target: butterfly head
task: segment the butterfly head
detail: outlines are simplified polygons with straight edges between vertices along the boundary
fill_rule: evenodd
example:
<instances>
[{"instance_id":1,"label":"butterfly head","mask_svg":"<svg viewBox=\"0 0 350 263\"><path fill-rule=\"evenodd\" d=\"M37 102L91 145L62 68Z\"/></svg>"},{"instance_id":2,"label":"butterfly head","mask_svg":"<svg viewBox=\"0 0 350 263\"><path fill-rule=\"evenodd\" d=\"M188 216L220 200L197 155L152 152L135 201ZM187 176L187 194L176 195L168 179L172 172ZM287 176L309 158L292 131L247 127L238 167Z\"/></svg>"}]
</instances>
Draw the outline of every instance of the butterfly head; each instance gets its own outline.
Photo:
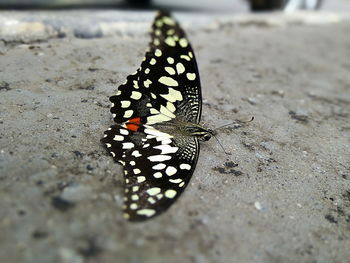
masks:
<instances>
[{"instance_id":1,"label":"butterfly head","mask_svg":"<svg viewBox=\"0 0 350 263\"><path fill-rule=\"evenodd\" d=\"M200 129L195 133L197 134L195 134L200 141L209 141L207 140L211 139L211 137L216 135L216 132L214 130L202 127L200 127Z\"/></svg>"}]
</instances>

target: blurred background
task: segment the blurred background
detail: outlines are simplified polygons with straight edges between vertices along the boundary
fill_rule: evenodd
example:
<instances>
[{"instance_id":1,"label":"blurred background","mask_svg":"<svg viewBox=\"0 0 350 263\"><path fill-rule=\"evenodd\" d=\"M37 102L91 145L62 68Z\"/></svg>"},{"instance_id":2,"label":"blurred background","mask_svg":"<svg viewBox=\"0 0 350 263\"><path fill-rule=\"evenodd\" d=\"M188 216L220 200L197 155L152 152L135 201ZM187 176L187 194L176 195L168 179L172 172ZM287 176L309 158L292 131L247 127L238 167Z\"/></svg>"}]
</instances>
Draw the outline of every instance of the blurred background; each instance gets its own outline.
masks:
<instances>
[{"instance_id":1,"label":"blurred background","mask_svg":"<svg viewBox=\"0 0 350 263\"><path fill-rule=\"evenodd\" d=\"M228 0L215 0L217 1L203 0L194 1L180 0L175 1L167 0L83 0L0 0L0 8L4 9L9 8L21 9L32 8L106 8L110 7L117 8L156 8L179 9L183 11L198 10L206 11L246 12L250 10L257 11L282 10L288 11L303 10L313 10L318 9L335 10L339 11L350 7L350 0L264 0L238 0L234 1Z\"/></svg>"}]
</instances>

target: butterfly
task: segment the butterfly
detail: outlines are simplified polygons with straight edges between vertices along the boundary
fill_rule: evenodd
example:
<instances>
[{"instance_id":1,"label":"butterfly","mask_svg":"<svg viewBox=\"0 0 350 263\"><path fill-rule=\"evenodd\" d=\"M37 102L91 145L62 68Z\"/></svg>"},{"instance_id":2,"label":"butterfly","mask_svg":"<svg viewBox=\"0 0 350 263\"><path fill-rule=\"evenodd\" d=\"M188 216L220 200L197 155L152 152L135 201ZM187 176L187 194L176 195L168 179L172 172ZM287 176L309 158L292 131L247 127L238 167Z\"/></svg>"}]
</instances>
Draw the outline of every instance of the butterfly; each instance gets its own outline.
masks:
<instances>
[{"instance_id":1,"label":"butterfly","mask_svg":"<svg viewBox=\"0 0 350 263\"><path fill-rule=\"evenodd\" d=\"M101 140L108 152L113 156L114 160L122 165L124 169L125 187L123 214L128 221L143 221L158 215L168 209L182 193L188 184L196 166L200 150L198 142L209 140L215 132L200 125L202 103L200 77L194 53L184 31L167 11L158 11L152 26L151 41L142 63L135 73L128 76L126 82L119 86L117 93L109 98L112 103L111 111L115 124L105 131L104 136Z\"/></svg>"}]
</instances>

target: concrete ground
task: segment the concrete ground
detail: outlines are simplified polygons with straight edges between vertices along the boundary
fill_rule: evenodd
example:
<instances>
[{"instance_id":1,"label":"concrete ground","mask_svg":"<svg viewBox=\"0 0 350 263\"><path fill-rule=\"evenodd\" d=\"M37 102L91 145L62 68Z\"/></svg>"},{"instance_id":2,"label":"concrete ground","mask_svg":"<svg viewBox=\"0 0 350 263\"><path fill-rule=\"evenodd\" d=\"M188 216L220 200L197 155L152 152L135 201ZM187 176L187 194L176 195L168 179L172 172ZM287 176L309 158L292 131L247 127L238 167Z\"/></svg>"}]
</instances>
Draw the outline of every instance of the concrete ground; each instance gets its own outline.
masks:
<instances>
[{"instance_id":1,"label":"concrete ground","mask_svg":"<svg viewBox=\"0 0 350 263\"><path fill-rule=\"evenodd\" d=\"M152 21L153 12L81 11L62 11L0 12L0 262L15 263L152 262L267 262L350 263L350 86L349 37L350 23L346 16L334 13L289 15L275 14L236 16L175 13L187 31L197 57L202 81L203 102L203 122L212 127L255 116L254 122L221 130L218 138L231 155L226 155L214 139L202 145L200 158L192 180L182 197L163 215L144 223L128 223L122 218L123 180L121 167L112 161L99 142L104 130L112 124L108 98L125 78L139 66L149 39L146 33Z\"/></svg>"}]
</instances>

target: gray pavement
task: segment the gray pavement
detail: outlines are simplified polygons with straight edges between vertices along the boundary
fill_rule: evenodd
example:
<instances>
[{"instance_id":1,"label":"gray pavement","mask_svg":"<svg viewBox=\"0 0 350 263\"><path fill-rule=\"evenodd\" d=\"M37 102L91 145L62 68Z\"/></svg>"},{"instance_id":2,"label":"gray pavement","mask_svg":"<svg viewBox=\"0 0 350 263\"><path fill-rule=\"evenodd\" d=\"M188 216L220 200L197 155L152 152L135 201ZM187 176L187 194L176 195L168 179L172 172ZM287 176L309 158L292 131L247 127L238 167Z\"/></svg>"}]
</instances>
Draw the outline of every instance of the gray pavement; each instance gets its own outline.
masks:
<instances>
[{"instance_id":1,"label":"gray pavement","mask_svg":"<svg viewBox=\"0 0 350 263\"><path fill-rule=\"evenodd\" d=\"M0 144L0 262L12 263L23 262L34 263L61 262L65 263L104 262L316 262L350 262L350 79L349 70L350 24L347 13L236 15L175 13L188 33L196 54L201 75L203 98L203 121L213 128L237 119L245 119L255 115L255 121L241 127L234 126L221 130L218 138L231 155L226 155L214 139L203 144L197 168L190 184L181 198L162 216L141 224L131 224L122 219L123 180L121 167L112 161L99 142L103 132L111 123L108 98L125 78L139 66L149 39L146 33L152 21L153 12L89 11L74 11L0 12Z\"/></svg>"}]
</instances>

